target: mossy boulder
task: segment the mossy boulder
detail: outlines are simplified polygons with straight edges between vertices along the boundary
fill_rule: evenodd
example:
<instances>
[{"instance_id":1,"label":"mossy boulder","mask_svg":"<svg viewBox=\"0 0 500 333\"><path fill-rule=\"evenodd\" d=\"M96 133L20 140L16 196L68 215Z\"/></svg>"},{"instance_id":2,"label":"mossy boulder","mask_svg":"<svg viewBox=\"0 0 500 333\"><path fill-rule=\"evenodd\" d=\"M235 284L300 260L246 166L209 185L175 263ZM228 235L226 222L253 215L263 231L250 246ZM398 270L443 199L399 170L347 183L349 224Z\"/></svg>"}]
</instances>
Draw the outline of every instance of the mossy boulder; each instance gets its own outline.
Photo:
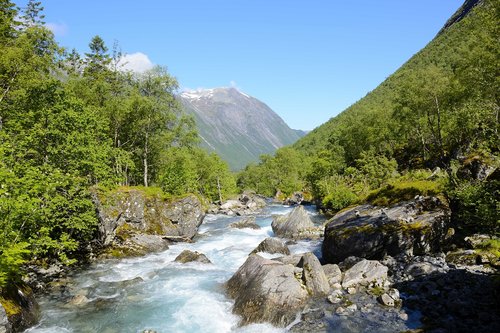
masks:
<instances>
[{"instance_id":1,"label":"mossy boulder","mask_svg":"<svg viewBox=\"0 0 500 333\"><path fill-rule=\"evenodd\" d=\"M117 256L121 257L139 255L166 249L169 243L167 239L173 238L181 240L191 240L196 234L198 229L204 218L204 208L199 198L194 195L188 195L178 198L169 197L162 193L160 189L135 187L122 187L115 190L105 192L96 190L93 195L94 202L99 216L99 240L108 256Z\"/></svg>"},{"instance_id":2,"label":"mossy boulder","mask_svg":"<svg viewBox=\"0 0 500 333\"><path fill-rule=\"evenodd\" d=\"M439 251L445 242L450 224L450 211L446 203L436 197L427 197L417 196L414 200L406 201L387 207L378 207L367 204L351 208L338 213L326 225L322 250L324 259L330 263L338 263L350 256L354 256L369 259L381 259L386 255L396 256L402 253L420 255Z\"/></svg>"},{"instance_id":3,"label":"mossy boulder","mask_svg":"<svg viewBox=\"0 0 500 333\"><path fill-rule=\"evenodd\" d=\"M39 306L34 297L33 291L27 285L21 284L11 284L0 290L0 332L20 332L36 324L40 318L40 313Z\"/></svg>"}]
</instances>

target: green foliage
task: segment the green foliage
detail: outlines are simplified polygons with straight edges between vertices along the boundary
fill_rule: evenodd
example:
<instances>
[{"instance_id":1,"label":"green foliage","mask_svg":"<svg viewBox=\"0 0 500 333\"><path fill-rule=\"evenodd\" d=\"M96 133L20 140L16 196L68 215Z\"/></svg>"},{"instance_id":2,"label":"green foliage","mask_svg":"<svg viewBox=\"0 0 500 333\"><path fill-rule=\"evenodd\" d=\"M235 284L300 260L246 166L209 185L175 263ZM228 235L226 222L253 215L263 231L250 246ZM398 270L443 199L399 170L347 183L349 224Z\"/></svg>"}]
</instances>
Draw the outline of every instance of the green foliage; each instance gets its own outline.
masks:
<instances>
[{"instance_id":1,"label":"green foliage","mask_svg":"<svg viewBox=\"0 0 500 333\"><path fill-rule=\"evenodd\" d=\"M159 179L159 183L163 190L167 193L178 195L186 193L198 193L213 201L224 200L236 192L235 180L227 164L223 161L215 154L209 154L199 148L187 148L177 147L165 151L162 159L163 163L162 172Z\"/></svg>"},{"instance_id":2,"label":"green foliage","mask_svg":"<svg viewBox=\"0 0 500 333\"><path fill-rule=\"evenodd\" d=\"M454 220L459 223L457 227L461 229L465 234L469 234L477 232L483 232L500 235L500 182L497 178L489 181L461 181L449 192L454 210Z\"/></svg>"},{"instance_id":3,"label":"green foliage","mask_svg":"<svg viewBox=\"0 0 500 333\"><path fill-rule=\"evenodd\" d=\"M427 180L403 181L396 180L391 183L369 193L365 200L375 205L384 206L391 205L401 201L409 200L413 199L416 195L431 196L437 195L443 193L444 188L439 182Z\"/></svg>"},{"instance_id":4,"label":"green foliage","mask_svg":"<svg viewBox=\"0 0 500 333\"><path fill-rule=\"evenodd\" d=\"M89 191L90 187L113 188L119 185L144 184L146 192L149 184L163 181L171 194L199 193L215 200L227 196L235 191L234 178L217 156L210 156L196 148L197 136L193 119L182 114L174 95L178 82L161 66L140 75L123 71L119 67L121 54L115 48L111 56L102 38L95 36L89 44L90 51L82 58L75 50L65 54L54 40L53 34L44 27L41 2L30 0L23 12L19 13L12 2L0 0L0 42L2 46L0 59L0 286L20 277L23 263L47 264L54 260L69 265L84 256L97 231L97 218Z\"/></svg>"},{"instance_id":5,"label":"green foliage","mask_svg":"<svg viewBox=\"0 0 500 333\"><path fill-rule=\"evenodd\" d=\"M240 190L253 190L257 192L270 197L274 196L278 193L282 193L286 196L291 195L294 191L303 191L305 183L304 180L309 167L310 160L305 155L294 149L286 147L278 150L274 156L266 155L261 156L259 165L255 165L251 164L239 173L237 183Z\"/></svg>"},{"instance_id":6,"label":"green foliage","mask_svg":"<svg viewBox=\"0 0 500 333\"><path fill-rule=\"evenodd\" d=\"M343 185L339 185L334 188L331 193L330 193L323 198L322 203L323 207L327 209L337 211L349 206L354 203L358 200L358 196L350 190L347 186Z\"/></svg>"}]
</instances>

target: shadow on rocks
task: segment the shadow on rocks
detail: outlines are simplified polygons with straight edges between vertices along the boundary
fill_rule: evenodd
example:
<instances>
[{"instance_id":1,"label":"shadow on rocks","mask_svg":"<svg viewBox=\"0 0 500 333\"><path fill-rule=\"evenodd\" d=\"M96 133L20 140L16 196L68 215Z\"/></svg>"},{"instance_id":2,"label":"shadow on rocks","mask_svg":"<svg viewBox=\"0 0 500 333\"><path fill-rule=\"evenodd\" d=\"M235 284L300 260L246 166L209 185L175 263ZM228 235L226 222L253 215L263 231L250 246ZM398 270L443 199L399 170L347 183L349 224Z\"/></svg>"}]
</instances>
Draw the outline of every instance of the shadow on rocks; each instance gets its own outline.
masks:
<instances>
[{"instance_id":1,"label":"shadow on rocks","mask_svg":"<svg viewBox=\"0 0 500 333\"><path fill-rule=\"evenodd\" d=\"M402 291L403 307L421 312L425 330L429 332L500 332L500 274L478 274L463 270L451 270L445 273L436 273L419 277L412 280L397 283L394 287Z\"/></svg>"}]
</instances>

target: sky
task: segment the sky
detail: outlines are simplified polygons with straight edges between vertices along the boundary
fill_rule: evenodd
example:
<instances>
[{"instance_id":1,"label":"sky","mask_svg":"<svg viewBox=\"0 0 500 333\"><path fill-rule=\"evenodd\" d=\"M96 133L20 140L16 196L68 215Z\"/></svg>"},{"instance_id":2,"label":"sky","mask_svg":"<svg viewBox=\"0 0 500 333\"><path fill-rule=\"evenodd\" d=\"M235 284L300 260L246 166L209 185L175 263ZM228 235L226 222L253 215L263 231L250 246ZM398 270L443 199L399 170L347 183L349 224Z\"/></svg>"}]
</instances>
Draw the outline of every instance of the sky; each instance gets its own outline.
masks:
<instances>
[{"instance_id":1,"label":"sky","mask_svg":"<svg viewBox=\"0 0 500 333\"><path fill-rule=\"evenodd\" d=\"M178 79L181 91L186 90L232 86L264 102L283 118L294 129L311 130L342 111L372 90L431 40L464 0L307 0L142 0L87 0L83 1L63 0L41 0L44 7L45 20L60 44L69 49L75 48L81 53L88 52L88 44L93 36L100 35L111 50L115 42L127 56L127 66L138 71L145 70L154 65L166 66L170 74ZM28 0L13 1L22 8Z\"/></svg>"}]
</instances>

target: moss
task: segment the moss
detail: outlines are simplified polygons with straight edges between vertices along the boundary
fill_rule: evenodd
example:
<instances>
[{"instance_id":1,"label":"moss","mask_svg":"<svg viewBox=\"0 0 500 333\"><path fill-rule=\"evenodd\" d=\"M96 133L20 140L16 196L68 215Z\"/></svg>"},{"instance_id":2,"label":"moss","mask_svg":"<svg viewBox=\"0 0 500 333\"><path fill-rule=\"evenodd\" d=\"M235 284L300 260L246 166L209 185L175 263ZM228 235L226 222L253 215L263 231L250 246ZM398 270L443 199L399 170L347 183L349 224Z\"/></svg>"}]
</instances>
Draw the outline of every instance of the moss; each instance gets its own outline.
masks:
<instances>
[{"instance_id":1,"label":"moss","mask_svg":"<svg viewBox=\"0 0 500 333\"><path fill-rule=\"evenodd\" d=\"M160 221L160 220L155 219L151 219L148 224L148 228L146 231L147 234L157 235L161 235L165 233L164 232L162 224Z\"/></svg>"},{"instance_id":2,"label":"moss","mask_svg":"<svg viewBox=\"0 0 500 333\"><path fill-rule=\"evenodd\" d=\"M130 238L136 229L129 224L128 223L124 223L116 228L115 235L120 241L125 241Z\"/></svg>"},{"instance_id":3,"label":"moss","mask_svg":"<svg viewBox=\"0 0 500 333\"><path fill-rule=\"evenodd\" d=\"M0 297L0 302L4 308L8 317L19 314L22 310L21 306L14 301L10 299L7 299L3 297Z\"/></svg>"},{"instance_id":4,"label":"moss","mask_svg":"<svg viewBox=\"0 0 500 333\"><path fill-rule=\"evenodd\" d=\"M481 253L482 254L490 254L496 257L496 258L500 258L500 239L492 239L479 243L476 247L477 252Z\"/></svg>"},{"instance_id":5,"label":"moss","mask_svg":"<svg viewBox=\"0 0 500 333\"><path fill-rule=\"evenodd\" d=\"M369 193L365 200L366 201L378 206L386 206L413 199L416 195L431 196L440 195L443 191L443 187L442 182L426 180L418 180L414 181L396 181L390 184Z\"/></svg>"},{"instance_id":6,"label":"moss","mask_svg":"<svg viewBox=\"0 0 500 333\"><path fill-rule=\"evenodd\" d=\"M370 294L374 295L374 296L378 297L385 293L385 289L379 286L374 286L374 287L368 290Z\"/></svg>"}]
</instances>

